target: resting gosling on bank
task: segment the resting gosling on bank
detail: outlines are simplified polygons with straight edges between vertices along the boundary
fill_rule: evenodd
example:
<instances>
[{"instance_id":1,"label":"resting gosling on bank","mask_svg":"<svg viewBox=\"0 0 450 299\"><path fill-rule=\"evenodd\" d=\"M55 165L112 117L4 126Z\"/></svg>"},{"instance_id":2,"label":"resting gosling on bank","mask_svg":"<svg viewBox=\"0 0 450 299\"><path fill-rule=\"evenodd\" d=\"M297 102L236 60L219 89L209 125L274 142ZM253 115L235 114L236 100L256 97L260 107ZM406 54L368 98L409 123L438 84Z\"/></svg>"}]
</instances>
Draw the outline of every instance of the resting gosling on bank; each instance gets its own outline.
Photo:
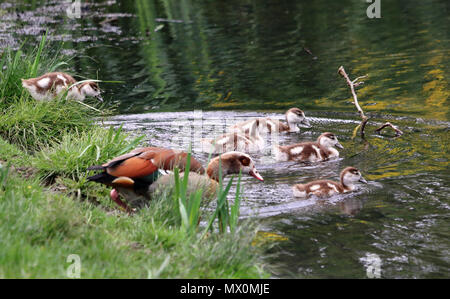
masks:
<instances>
[{"instance_id":1,"label":"resting gosling on bank","mask_svg":"<svg viewBox=\"0 0 450 299\"><path fill-rule=\"evenodd\" d=\"M286 119L286 125L279 120L268 118L261 118L253 119L233 125L231 128L232 131L243 131L247 130L252 126L254 122L258 120L259 122L258 126L257 126L259 133L282 132L299 132L298 124L299 124L305 127L311 127L309 122L306 118L304 112L298 108L291 108L285 113Z\"/></svg>"},{"instance_id":2,"label":"resting gosling on bank","mask_svg":"<svg viewBox=\"0 0 450 299\"><path fill-rule=\"evenodd\" d=\"M59 72L51 72L53 73L48 73L36 78L22 79L22 86L27 89L35 100L51 100L55 98L60 94L65 91L71 86L77 82L73 77L65 73ZM97 98L99 101L103 102L101 95L101 91L99 88L97 83L93 81L88 81L71 87L67 94L67 98L82 101L84 100L86 96Z\"/></svg>"},{"instance_id":3,"label":"resting gosling on bank","mask_svg":"<svg viewBox=\"0 0 450 299\"><path fill-rule=\"evenodd\" d=\"M310 195L315 195L319 197L324 197L331 196L337 194L349 192L355 190L354 182L368 183L362 176L359 170L353 167L347 167L341 172L340 177L340 183L329 180L319 180L310 182L306 184L297 184L292 187L293 191L293 195L296 197L307 197Z\"/></svg>"},{"instance_id":4,"label":"resting gosling on bank","mask_svg":"<svg viewBox=\"0 0 450 299\"><path fill-rule=\"evenodd\" d=\"M316 162L323 161L327 160L331 158L339 157L339 152L333 147L344 148L339 142L336 136L332 133L326 132L319 136L316 142L306 142L285 146L275 146L274 149L275 159L278 161L303 161Z\"/></svg>"}]
</instances>

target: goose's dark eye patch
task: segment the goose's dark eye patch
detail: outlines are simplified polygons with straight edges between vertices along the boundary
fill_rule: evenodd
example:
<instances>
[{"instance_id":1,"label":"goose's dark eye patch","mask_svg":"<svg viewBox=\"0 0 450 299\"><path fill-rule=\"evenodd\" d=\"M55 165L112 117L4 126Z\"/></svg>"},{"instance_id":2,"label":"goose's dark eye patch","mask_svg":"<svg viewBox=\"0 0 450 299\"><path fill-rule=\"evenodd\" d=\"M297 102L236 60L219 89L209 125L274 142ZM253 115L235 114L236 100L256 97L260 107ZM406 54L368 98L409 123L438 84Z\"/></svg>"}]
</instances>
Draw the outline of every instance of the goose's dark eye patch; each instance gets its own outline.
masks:
<instances>
[{"instance_id":1,"label":"goose's dark eye patch","mask_svg":"<svg viewBox=\"0 0 450 299\"><path fill-rule=\"evenodd\" d=\"M245 157L246 156L241 156L239 159L242 165L247 166L249 166L250 162L249 158Z\"/></svg>"},{"instance_id":2,"label":"goose's dark eye patch","mask_svg":"<svg viewBox=\"0 0 450 299\"><path fill-rule=\"evenodd\" d=\"M93 83L90 83L91 88L95 91L98 91L99 88L97 84Z\"/></svg>"}]
</instances>

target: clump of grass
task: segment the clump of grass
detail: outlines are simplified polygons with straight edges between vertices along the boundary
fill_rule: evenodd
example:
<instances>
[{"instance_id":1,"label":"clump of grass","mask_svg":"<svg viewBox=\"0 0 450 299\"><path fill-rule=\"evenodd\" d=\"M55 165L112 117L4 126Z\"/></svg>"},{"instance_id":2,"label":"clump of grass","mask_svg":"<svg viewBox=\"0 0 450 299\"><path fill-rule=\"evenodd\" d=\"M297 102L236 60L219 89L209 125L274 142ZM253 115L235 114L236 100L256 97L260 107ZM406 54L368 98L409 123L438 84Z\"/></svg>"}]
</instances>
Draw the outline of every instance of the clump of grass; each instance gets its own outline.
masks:
<instances>
[{"instance_id":1,"label":"clump of grass","mask_svg":"<svg viewBox=\"0 0 450 299\"><path fill-rule=\"evenodd\" d=\"M139 219L151 219L151 224L142 226L135 238L136 242L144 248L149 248L154 241L158 240L163 248L171 248L172 255L168 256L162 255L159 263L165 267L155 269L148 274L152 274L156 271L160 277L208 278L256 278L269 277L263 269L261 257L264 248L251 245L257 231L257 227L254 221L246 221L243 226L237 226L233 232L218 233L215 231L205 235L198 232L198 219L191 218L194 214L212 217L213 213L198 211L194 210L198 203L188 203L193 199L198 199L200 192L190 195L186 203L179 201L179 205L175 205L173 198L165 196L153 199L148 206L135 216ZM179 215L180 221L171 222L174 215ZM185 216L181 216L184 212L180 212L185 208L186 210ZM180 191L184 182L180 181ZM165 258L170 258L165 264Z\"/></svg>"},{"instance_id":2,"label":"clump of grass","mask_svg":"<svg viewBox=\"0 0 450 299\"><path fill-rule=\"evenodd\" d=\"M65 134L78 132L79 133L85 132L91 129L94 125L93 117L98 116L98 113L73 101L68 101L62 100L58 101L44 102L30 101L22 99L0 112L0 136L24 150L28 152L33 152L38 150L43 147L55 142L60 142Z\"/></svg>"},{"instance_id":3,"label":"clump of grass","mask_svg":"<svg viewBox=\"0 0 450 299\"><path fill-rule=\"evenodd\" d=\"M211 229L216 216L218 221L219 231L223 233L229 229L233 233L235 232L238 222L240 208L241 184L241 172L239 173L238 180L236 188L234 205L232 205L230 209L228 202L227 197L233 182L234 175L230 180L224 190L223 187L223 180L221 166L221 161L219 161L219 187L217 199L217 204L216 209L208 224L208 225L204 233L205 234L207 230Z\"/></svg>"},{"instance_id":4,"label":"clump of grass","mask_svg":"<svg viewBox=\"0 0 450 299\"><path fill-rule=\"evenodd\" d=\"M138 146L144 136L140 136L132 139L122 131L122 127L116 130L112 126L108 129L98 127L94 127L89 130L84 132L73 132L64 134L60 142L53 141L39 152L35 156L32 162L33 166L38 170L38 174L40 178L46 181L52 181L55 177L60 177L72 180L72 183L66 180L64 181L70 184L72 189L86 189L86 179L89 173L86 169L91 166L101 164L117 156L128 152Z\"/></svg>"},{"instance_id":5,"label":"clump of grass","mask_svg":"<svg viewBox=\"0 0 450 299\"><path fill-rule=\"evenodd\" d=\"M190 235L198 234L198 227L202 218L203 212L202 208L210 202L203 200L202 206L202 196L203 190L199 189L192 193L188 193L189 175L191 157L191 153L189 149L186 161L187 161L183 178L181 180L178 167L174 171L174 182L175 180L173 195L173 207L174 213L179 215L182 228ZM217 231L223 234L228 232L232 235L236 233L238 225L241 198L241 173L239 173L235 195L234 205L230 206L227 198L233 183L234 175L229 181L225 188L223 188L223 180L221 168L221 161L219 161L219 182L216 194L217 203L213 212L207 218L207 224L202 233L199 235L199 239L203 239L209 231L214 233L213 224L217 221L218 227Z\"/></svg>"},{"instance_id":6,"label":"clump of grass","mask_svg":"<svg viewBox=\"0 0 450 299\"><path fill-rule=\"evenodd\" d=\"M11 144L0 137L0 164L2 160L3 161L7 161L11 163L14 163L15 166L29 166L30 164L30 160L29 156L24 153L24 152L14 145Z\"/></svg>"},{"instance_id":7,"label":"clump of grass","mask_svg":"<svg viewBox=\"0 0 450 299\"><path fill-rule=\"evenodd\" d=\"M198 189L194 194L188 194L189 172L190 168L191 154L189 151L186 161L187 161L184 176L182 181L180 182L179 168L174 169L174 179L175 183L173 195L174 207L175 213L178 214L179 213L183 229L189 234L193 234L195 232L201 217L201 209L200 209L202 198L202 189Z\"/></svg>"}]
</instances>

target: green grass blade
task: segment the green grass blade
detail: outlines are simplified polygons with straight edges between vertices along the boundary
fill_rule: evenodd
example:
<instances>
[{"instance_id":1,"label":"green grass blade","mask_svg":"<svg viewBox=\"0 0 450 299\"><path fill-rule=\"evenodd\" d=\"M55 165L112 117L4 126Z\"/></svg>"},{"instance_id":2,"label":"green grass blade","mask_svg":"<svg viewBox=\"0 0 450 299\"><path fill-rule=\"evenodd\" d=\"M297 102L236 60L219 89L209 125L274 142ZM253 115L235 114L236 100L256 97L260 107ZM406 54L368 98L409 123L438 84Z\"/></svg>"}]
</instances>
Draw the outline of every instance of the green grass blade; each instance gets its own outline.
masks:
<instances>
[{"instance_id":1,"label":"green grass blade","mask_svg":"<svg viewBox=\"0 0 450 299\"><path fill-rule=\"evenodd\" d=\"M91 144L87 146L80 154L77 158L81 158L92 146L92 144Z\"/></svg>"},{"instance_id":2,"label":"green grass blade","mask_svg":"<svg viewBox=\"0 0 450 299\"><path fill-rule=\"evenodd\" d=\"M47 35L47 31L42 37L42 38L37 51L34 62L33 63L30 70L29 77L36 77L39 66L42 53L43 50L46 43Z\"/></svg>"},{"instance_id":3,"label":"green grass blade","mask_svg":"<svg viewBox=\"0 0 450 299\"><path fill-rule=\"evenodd\" d=\"M53 72L57 71L60 67L64 66L68 66L69 64L67 62L63 61L61 62L59 62L52 66L48 69L48 72Z\"/></svg>"},{"instance_id":4,"label":"green grass blade","mask_svg":"<svg viewBox=\"0 0 450 299\"><path fill-rule=\"evenodd\" d=\"M221 224L222 218L221 220L222 214L226 208L228 202L227 202L226 198L228 194L231 187L233 181L233 177L232 177L227 185L227 186L220 194L220 196L218 196L216 209L210 218L207 225L202 234L202 238L204 237L209 230L211 230L213 223L217 217L219 223L219 227L223 227L222 228L221 232L223 232L224 227L224 223Z\"/></svg>"},{"instance_id":5,"label":"green grass blade","mask_svg":"<svg viewBox=\"0 0 450 299\"><path fill-rule=\"evenodd\" d=\"M123 124L121 124L118 129L117 129L115 134L114 137L113 141L114 143L118 143L121 136L121 133L123 129Z\"/></svg>"},{"instance_id":6,"label":"green grass blade","mask_svg":"<svg viewBox=\"0 0 450 299\"><path fill-rule=\"evenodd\" d=\"M235 229L236 228L239 216L240 208L241 187L241 170L240 172L238 178L236 189L235 200L230 210L230 228L233 233Z\"/></svg>"},{"instance_id":7,"label":"green grass blade","mask_svg":"<svg viewBox=\"0 0 450 299\"><path fill-rule=\"evenodd\" d=\"M202 199L202 190L200 189L201 190L197 190L195 194L191 197L190 201L192 204L190 205L189 218L189 224L191 228L196 228L198 224L199 220L200 211L200 207Z\"/></svg>"},{"instance_id":8,"label":"green grass blade","mask_svg":"<svg viewBox=\"0 0 450 299\"><path fill-rule=\"evenodd\" d=\"M189 226L189 220L187 214L185 203L183 203L181 197L178 198L179 202L179 209L182 221L182 226L187 230Z\"/></svg>"},{"instance_id":9,"label":"green grass blade","mask_svg":"<svg viewBox=\"0 0 450 299\"><path fill-rule=\"evenodd\" d=\"M111 127L109 128L106 140L108 140L109 144L112 140L112 137L114 133L114 128L113 126L109 126Z\"/></svg>"},{"instance_id":10,"label":"green grass blade","mask_svg":"<svg viewBox=\"0 0 450 299\"><path fill-rule=\"evenodd\" d=\"M174 191L174 196L173 194L174 200L174 204L175 210L177 210L179 209L178 204L179 206L179 200L178 200L180 196L180 183L179 174L179 170L180 169L176 168L174 170L174 184L175 182Z\"/></svg>"}]
</instances>

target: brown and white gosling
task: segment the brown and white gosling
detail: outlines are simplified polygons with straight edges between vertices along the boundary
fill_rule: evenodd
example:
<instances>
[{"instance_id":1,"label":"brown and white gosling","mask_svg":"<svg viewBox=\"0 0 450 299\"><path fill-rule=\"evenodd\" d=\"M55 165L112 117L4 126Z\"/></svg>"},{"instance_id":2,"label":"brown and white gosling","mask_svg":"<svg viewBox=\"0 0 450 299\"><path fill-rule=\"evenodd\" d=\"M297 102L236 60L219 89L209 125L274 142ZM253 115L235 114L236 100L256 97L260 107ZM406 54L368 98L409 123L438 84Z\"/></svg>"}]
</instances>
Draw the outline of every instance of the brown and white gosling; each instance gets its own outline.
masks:
<instances>
[{"instance_id":1,"label":"brown and white gosling","mask_svg":"<svg viewBox=\"0 0 450 299\"><path fill-rule=\"evenodd\" d=\"M314 181L304 184L297 184L292 187L294 197L307 197L310 195L315 195L319 197L325 197L348 192L355 190L355 186L354 183L359 182L366 184L367 182L362 176L359 170L353 167L347 167L341 172L340 177L340 183L329 180L320 180Z\"/></svg>"},{"instance_id":2,"label":"brown and white gosling","mask_svg":"<svg viewBox=\"0 0 450 299\"><path fill-rule=\"evenodd\" d=\"M78 82L71 76L65 73L59 72L51 72L53 73L48 73L36 78L22 79L22 86L29 91L32 97L36 100L51 100L67 90L71 86L67 93L67 98L82 101L88 96L96 98L100 101L103 102L101 95L101 91L96 82L92 81L87 81L74 86L73 85Z\"/></svg>"},{"instance_id":3,"label":"brown and white gosling","mask_svg":"<svg viewBox=\"0 0 450 299\"><path fill-rule=\"evenodd\" d=\"M239 151L247 153L254 153L262 151L264 149L265 143L264 139L259 135L258 127L260 123L258 119L257 119L251 124L250 128L243 131L237 131L229 133L224 134L214 139L209 140L205 139L202 140L203 150L204 152L213 153L224 153L230 151Z\"/></svg>"},{"instance_id":4,"label":"brown and white gosling","mask_svg":"<svg viewBox=\"0 0 450 299\"><path fill-rule=\"evenodd\" d=\"M333 147L344 148L339 142L336 136L332 133L326 132L319 136L316 142L306 142L285 146L279 146L275 145L274 150L275 160L280 161L300 161L315 162L324 161L333 158L339 157L339 152Z\"/></svg>"},{"instance_id":5,"label":"brown and white gosling","mask_svg":"<svg viewBox=\"0 0 450 299\"><path fill-rule=\"evenodd\" d=\"M263 133L278 132L299 132L300 130L298 127L299 124L305 127L311 127L311 126L303 111L298 108L290 108L285 114L286 120L286 124L276 119L268 118L262 118L252 119L244 122L238 123L231 127L231 131L242 131L249 130L255 121L258 120L258 130L261 134Z\"/></svg>"}]
</instances>

